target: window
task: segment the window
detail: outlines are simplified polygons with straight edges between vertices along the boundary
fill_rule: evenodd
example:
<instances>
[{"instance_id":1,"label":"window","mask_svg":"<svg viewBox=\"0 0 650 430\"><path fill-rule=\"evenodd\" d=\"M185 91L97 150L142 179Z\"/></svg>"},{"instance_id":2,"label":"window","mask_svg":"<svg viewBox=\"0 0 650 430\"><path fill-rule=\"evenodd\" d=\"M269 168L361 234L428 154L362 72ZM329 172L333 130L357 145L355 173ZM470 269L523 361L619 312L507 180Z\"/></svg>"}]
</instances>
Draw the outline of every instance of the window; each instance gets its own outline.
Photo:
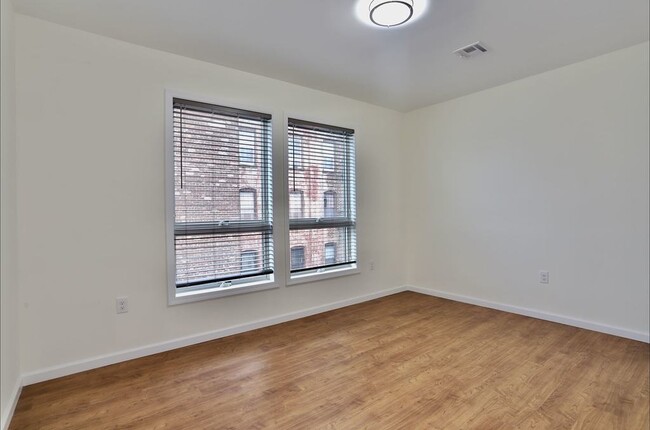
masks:
<instances>
[{"instance_id":1,"label":"window","mask_svg":"<svg viewBox=\"0 0 650 430\"><path fill-rule=\"evenodd\" d=\"M323 205L323 209L324 217L328 218L329 217L333 217L337 216L336 211L336 192L332 191L328 191L324 193Z\"/></svg>"},{"instance_id":2,"label":"window","mask_svg":"<svg viewBox=\"0 0 650 430\"><path fill-rule=\"evenodd\" d=\"M170 302L177 303L270 287L273 279L273 233L271 190L271 115L174 98L170 98L171 135L168 139L168 178L167 189L170 205L168 220L170 259ZM252 164L245 169L241 169L240 164Z\"/></svg>"},{"instance_id":3,"label":"window","mask_svg":"<svg viewBox=\"0 0 650 430\"><path fill-rule=\"evenodd\" d=\"M255 250L248 250L250 251L245 251L241 253L241 267L240 272L243 274L255 273L258 269L258 252Z\"/></svg>"},{"instance_id":4,"label":"window","mask_svg":"<svg viewBox=\"0 0 650 430\"><path fill-rule=\"evenodd\" d=\"M240 190L239 195L240 219L243 220L252 220L256 219L256 190L248 188Z\"/></svg>"},{"instance_id":5,"label":"window","mask_svg":"<svg viewBox=\"0 0 650 430\"><path fill-rule=\"evenodd\" d=\"M335 264L336 262L336 244L331 242L325 244L324 263L328 265L331 264Z\"/></svg>"},{"instance_id":6,"label":"window","mask_svg":"<svg viewBox=\"0 0 650 430\"><path fill-rule=\"evenodd\" d=\"M301 269L305 267L305 248L302 246L291 247L291 270L297 269Z\"/></svg>"},{"instance_id":7,"label":"window","mask_svg":"<svg viewBox=\"0 0 650 430\"><path fill-rule=\"evenodd\" d=\"M303 207L304 203L304 197L302 191L292 191L289 195L290 199L289 200L289 218L302 218L304 215Z\"/></svg>"},{"instance_id":8,"label":"window","mask_svg":"<svg viewBox=\"0 0 650 430\"><path fill-rule=\"evenodd\" d=\"M255 166L255 140L256 133L254 129L246 128L240 128L238 131L239 157L240 164L247 166Z\"/></svg>"},{"instance_id":9,"label":"window","mask_svg":"<svg viewBox=\"0 0 650 430\"><path fill-rule=\"evenodd\" d=\"M303 217L289 217L289 242L291 249L291 279L302 279L312 275L335 271L340 272L345 269L356 269L356 226L354 130L314 123L289 118L288 125L288 153L293 151L292 144L299 136L304 170L288 169L290 191L297 188L307 190L303 197ZM297 264L298 256L293 253L299 246L302 253L301 264Z\"/></svg>"}]
</instances>

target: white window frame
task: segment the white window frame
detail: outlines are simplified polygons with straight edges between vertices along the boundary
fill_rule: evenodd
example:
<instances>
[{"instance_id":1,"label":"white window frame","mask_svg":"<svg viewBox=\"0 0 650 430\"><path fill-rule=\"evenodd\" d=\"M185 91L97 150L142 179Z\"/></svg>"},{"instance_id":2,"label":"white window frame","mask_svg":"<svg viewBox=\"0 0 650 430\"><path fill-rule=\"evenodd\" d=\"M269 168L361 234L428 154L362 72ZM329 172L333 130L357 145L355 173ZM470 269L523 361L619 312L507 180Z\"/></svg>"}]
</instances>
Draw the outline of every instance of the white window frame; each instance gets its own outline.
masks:
<instances>
[{"instance_id":1,"label":"white window frame","mask_svg":"<svg viewBox=\"0 0 650 430\"><path fill-rule=\"evenodd\" d=\"M296 274L291 274L290 235L289 202L288 194L289 190L289 132L288 127L290 118L295 118L306 121L322 124L330 124L345 128L351 129L355 131L355 153L358 146L360 132L360 128L335 118L311 118L301 113L285 112L282 121L284 165L283 174L283 195L287 195L286 201L283 202L287 216L284 217L285 225L285 235L284 239L285 247L285 262L286 286L292 286L299 285L346 276L361 274L360 250L361 248L360 236L358 226L358 203L355 208L357 223L357 228L355 229L357 253L356 263L332 268L301 272ZM348 190L356 196L356 178L358 178L358 163L355 161L354 171L355 179L354 188ZM301 145L302 151L304 157L304 144Z\"/></svg>"},{"instance_id":2,"label":"white window frame","mask_svg":"<svg viewBox=\"0 0 650 430\"><path fill-rule=\"evenodd\" d=\"M211 99L204 96L166 89L165 94L165 176L167 274L168 294L168 305L176 305L278 288L277 275L277 258L273 274L243 279L230 282L217 282L213 285L208 284L199 288L187 288L180 292L176 286L176 264L174 227L175 221L174 164L173 104L175 98L191 100L204 103L230 107L237 109L260 112L267 112L271 114L272 133L271 140L271 178L275 194L278 184L278 173L275 168L274 143L282 115L275 111L261 107L245 106L235 102ZM273 228L273 240L276 245L273 252L277 255L278 235L278 228ZM271 201L271 206L275 212L277 201ZM274 227L277 227L277 218L274 217Z\"/></svg>"}]
</instances>

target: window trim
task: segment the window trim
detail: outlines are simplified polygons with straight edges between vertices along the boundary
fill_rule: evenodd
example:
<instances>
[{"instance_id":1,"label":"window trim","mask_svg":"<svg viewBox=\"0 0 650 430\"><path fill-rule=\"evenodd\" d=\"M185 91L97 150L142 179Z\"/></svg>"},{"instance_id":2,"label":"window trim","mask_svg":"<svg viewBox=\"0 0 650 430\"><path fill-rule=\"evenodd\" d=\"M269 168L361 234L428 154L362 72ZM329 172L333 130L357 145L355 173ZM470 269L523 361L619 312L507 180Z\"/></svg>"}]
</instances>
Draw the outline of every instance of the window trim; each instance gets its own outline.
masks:
<instances>
[{"instance_id":1,"label":"window trim","mask_svg":"<svg viewBox=\"0 0 650 430\"><path fill-rule=\"evenodd\" d=\"M358 200L353 211L357 253L356 263L345 264L340 267L324 271L318 269L291 274L290 264L290 219L288 215L289 204L288 197L282 204L287 215L283 217L285 230L284 239L285 266L284 270L286 287L311 283L346 276L361 274L361 257L359 252L362 241L358 226L359 215ZM355 180L348 191L356 198L357 194L356 180L359 170L356 154L358 147L359 138L362 134L361 128L335 118L316 118L300 113L285 111L282 118L283 148L282 148L284 164L282 183L283 189L283 194L288 196L290 179L289 178L289 119L298 119L302 122L317 125L326 125L335 129L354 131L355 141L355 163L353 172ZM331 222L337 225L336 218L318 220L322 223ZM304 223L309 223L317 219L303 219ZM340 124L337 126L332 126L328 124ZM345 223L350 222L344 217Z\"/></svg>"},{"instance_id":2,"label":"window trim","mask_svg":"<svg viewBox=\"0 0 650 430\"><path fill-rule=\"evenodd\" d=\"M271 176L273 191L272 195L276 195L277 188L282 185L282 181L278 181L278 169L274 169L277 147L274 143L281 128L282 113L276 110L257 106L247 106L231 100L221 100L171 89L165 89L165 195L166 235L167 276L168 294L168 306L176 305L279 288L278 277L282 278L282 269L275 258L274 274L262 275L258 278L254 277L249 278L242 282L235 282L231 287L223 287L221 282L215 283L214 287L206 286L194 289L190 287L179 291L176 285L175 226L175 205L173 119L173 99L185 99L207 104L231 107L237 110L244 110L256 112L265 112L271 115ZM275 244L281 245L279 228L273 228L272 237ZM273 199L270 203L274 212L278 202ZM273 254L277 257L278 246L274 246ZM278 226L277 216L273 225Z\"/></svg>"}]
</instances>

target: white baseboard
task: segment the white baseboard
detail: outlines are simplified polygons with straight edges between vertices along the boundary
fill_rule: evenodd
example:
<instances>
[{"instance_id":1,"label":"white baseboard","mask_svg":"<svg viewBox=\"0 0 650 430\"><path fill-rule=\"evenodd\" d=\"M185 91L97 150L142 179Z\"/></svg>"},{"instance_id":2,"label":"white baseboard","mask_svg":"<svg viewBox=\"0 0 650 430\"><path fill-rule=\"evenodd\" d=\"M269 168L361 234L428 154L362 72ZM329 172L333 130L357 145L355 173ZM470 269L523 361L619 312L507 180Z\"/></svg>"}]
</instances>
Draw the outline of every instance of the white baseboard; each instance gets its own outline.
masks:
<instances>
[{"instance_id":1,"label":"white baseboard","mask_svg":"<svg viewBox=\"0 0 650 430\"><path fill-rule=\"evenodd\" d=\"M15 410L19 398L22 390L22 385L21 380L22 379L18 378L13 389L11 393L11 402L9 408L3 412L2 416L0 419L0 429L4 430L8 430L9 426Z\"/></svg>"},{"instance_id":2,"label":"white baseboard","mask_svg":"<svg viewBox=\"0 0 650 430\"><path fill-rule=\"evenodd\" d=\"M285 322L352 305L405 291L405 287L397 287L331 303L252 322L182 338L95 357L24 374L22 381L24 386L121 362L154 354L208 341Z\"/></svg>"},{"instance_id":3,"label":"white baseboard","mask_svg":"<svg viewBox=\"0 0 650 430\"><path fill-rule=\"evenodd\" d=\"M604 333L648 343L650 343L650 334L647 332L640 332L590 321L583 320L538 310L499 303L437 290L412 286L406 286L405 289L411 291L423 294L479 306L531 317L563 324L576 327Z\"/></svg>"}]
</instances>

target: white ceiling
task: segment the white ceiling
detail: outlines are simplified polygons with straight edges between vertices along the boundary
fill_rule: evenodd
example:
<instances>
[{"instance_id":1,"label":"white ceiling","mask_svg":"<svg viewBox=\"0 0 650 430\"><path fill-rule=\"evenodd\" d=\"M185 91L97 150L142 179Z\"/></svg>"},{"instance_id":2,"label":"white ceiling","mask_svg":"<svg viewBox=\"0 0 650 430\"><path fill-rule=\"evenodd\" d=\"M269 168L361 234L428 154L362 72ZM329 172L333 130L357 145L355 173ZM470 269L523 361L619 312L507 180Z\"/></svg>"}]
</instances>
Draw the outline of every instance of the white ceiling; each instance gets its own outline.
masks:
<instances>
[{"instance_id":1,"label":"white ceiling","mask_svg":"<svg viewBox=\"0 0 650 430\"><path fill-rule=\"evenodd\" d=\"M18 12L110 37L286 81L404 111L432 104L592 57L648 40L649 0L429 0L428 9L420 19L406 26L390 29L374 28L360 22L354 14L356 0L13 0ZM450 53L457 48L479 40L490 50L487 55L468 60L459 59Z\"/></svg>"}]
</instances>

